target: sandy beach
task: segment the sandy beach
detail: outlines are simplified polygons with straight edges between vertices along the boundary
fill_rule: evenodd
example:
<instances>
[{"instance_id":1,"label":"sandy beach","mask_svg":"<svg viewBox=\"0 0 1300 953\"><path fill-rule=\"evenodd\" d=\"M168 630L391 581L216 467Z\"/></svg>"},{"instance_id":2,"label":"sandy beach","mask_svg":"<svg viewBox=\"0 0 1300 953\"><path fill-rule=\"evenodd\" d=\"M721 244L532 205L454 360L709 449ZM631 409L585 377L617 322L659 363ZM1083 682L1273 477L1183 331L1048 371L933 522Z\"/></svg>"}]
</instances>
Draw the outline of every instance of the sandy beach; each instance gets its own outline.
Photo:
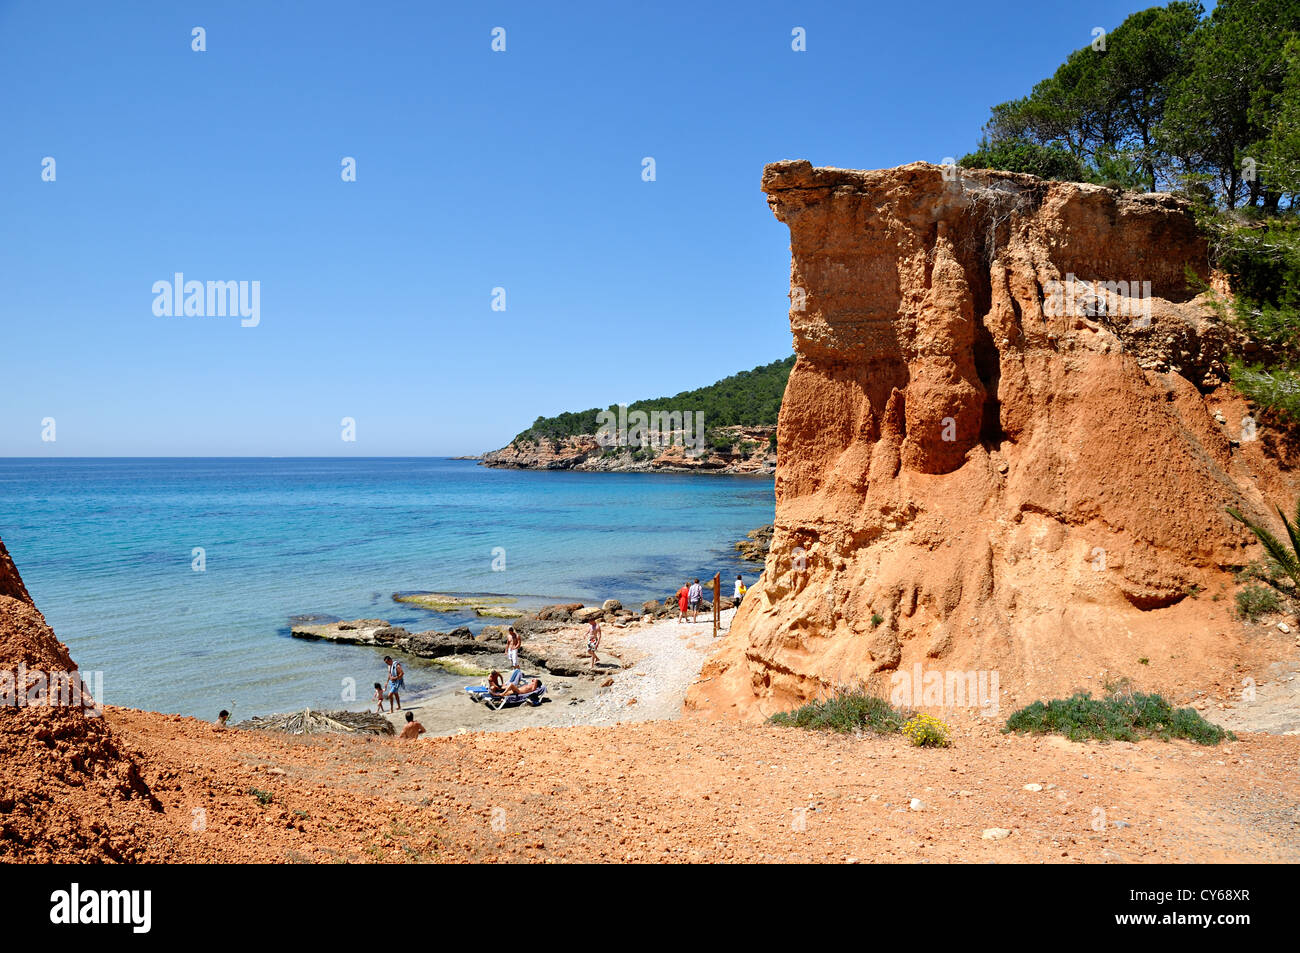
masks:
<instances>
[{"instance_id":1,"label":"sandy beach","mask_svg":"<svg viewBox=\"0 0 1300 953\"><path fill-rule=\"evenodd\" d=\"M682 623L672 618L647 623L633 622L624 627L603 625L603 641L598 656L602 661L595 676L564 676L547 674L525 664L524 677L540 676L548 690L540 706L523 704L496 712L470 699L462 687L484 684L484 677L465 676L462 686L417 698L402 710L386 714L399 732L405 723L405 711L412 711L429 736L445 736L480 731L506 731L545 726L603 725L679 718L689 685L697 678L704 663L726 635L735 609L722 610L718 640L712 638L712 616L701 613L696 623ZM577 645L585 639L586 626L573 626L555 633L555 639L570 639ZM481 662L475 657L469 657L473 665Z\"/></svg>"}]
</instances>

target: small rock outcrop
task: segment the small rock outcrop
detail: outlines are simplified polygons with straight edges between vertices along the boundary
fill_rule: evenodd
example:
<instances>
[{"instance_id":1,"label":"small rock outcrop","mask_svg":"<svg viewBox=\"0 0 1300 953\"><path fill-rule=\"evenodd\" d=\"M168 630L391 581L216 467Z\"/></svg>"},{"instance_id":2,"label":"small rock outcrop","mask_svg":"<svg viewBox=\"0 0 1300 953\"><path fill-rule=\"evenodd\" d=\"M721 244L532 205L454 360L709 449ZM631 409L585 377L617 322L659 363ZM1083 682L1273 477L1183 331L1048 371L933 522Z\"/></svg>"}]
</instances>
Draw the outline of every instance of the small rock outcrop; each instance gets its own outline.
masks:
<instances>
[{"instance_id":1,"label":"small rock outcrop","mask_svg":"<svg viewBox=\"0 0 1300 953\"><path fill-rule=\"evenodd\" d=\"M291 627L291 635L296 638L311 640L323 640L347 644L388 646L409 636L408 631L378 618L316 624L298 623Z\"/></svg>"},{"instance_id":2,"label":"small rock outcrop","mask_svg":"<svg viewBox=\"0 0 1300 953\"><path fill-rule=\"evenodd\" d=\"M747 533L747 538L736 543L735 547L739 552L741 558L748 561L764 562L770 550L775 529L774 525L769 524Z\"/></svg>"}]
</instances>

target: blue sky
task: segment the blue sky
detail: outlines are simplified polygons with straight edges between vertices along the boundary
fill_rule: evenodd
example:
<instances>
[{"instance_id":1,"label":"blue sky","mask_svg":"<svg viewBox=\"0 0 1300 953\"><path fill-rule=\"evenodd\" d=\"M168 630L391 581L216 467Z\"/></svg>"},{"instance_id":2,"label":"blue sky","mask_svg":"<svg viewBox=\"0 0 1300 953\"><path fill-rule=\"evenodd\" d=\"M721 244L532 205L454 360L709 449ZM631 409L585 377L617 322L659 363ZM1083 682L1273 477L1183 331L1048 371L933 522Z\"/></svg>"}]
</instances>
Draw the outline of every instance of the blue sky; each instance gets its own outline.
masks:
<instances>
[{"instance_id":1,"label":"blue sky","mask_svg":"<svg viewBox=\"0 0 1300 953\"><path fill-rule=\"evenodd\" d=\"M297 455L435 455L473 453L500 446L539 415L674 393L788 355L788 231L770 214L758 184L764 163L789 158L862 169L961 155L974 147L990 105L1025 93L1071 52L1143 5L1132 3L698 3L606 4L0 2L0 456ZM244 328L237 317L156 317L152 286L179 271L188 279L260 281L260 324ZM356 158L357 181L341 181L342 158ZM807 51L791 50L793 28L806 29ZM505 28L506 52L492 52L492 29ZM206 51L191 50L193 27L206 30ZM656 181L642 181L642 158L654 157ZM341 440L343 417L355 419L355 442ZM55 158L55 181L41 180L44 157ZM45 417L55 419L55 442L41 440ZM506 311L491 310L496 287L505 288Z\"/></svg>"}]
</instances>

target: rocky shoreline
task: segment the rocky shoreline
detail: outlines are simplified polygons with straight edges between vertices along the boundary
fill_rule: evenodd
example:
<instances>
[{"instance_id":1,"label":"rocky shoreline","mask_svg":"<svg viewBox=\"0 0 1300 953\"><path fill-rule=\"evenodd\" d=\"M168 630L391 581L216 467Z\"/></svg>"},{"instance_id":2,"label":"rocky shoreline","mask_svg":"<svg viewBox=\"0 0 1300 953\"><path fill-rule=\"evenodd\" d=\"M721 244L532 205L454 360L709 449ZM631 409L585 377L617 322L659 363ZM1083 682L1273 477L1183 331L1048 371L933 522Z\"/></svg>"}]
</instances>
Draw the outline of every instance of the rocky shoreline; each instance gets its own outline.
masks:
<instances>
[{"instance_id":1,"label":"rocky shoreline","mask_svg":"<svg viewBox=\"0 0 1300 953\"><path fill-rule=\"evenodd\" d=\"M665 447L605 447L594 434L575 435L556 440L543 436L534 441L517 439L503 448L483 454L479 459L480 465L495 468L546 470L574 470L586 472L645 472L708 473L730 475L767 475L775 473L777 457L774 446L776 428L768 426L718 428L710 432L710 444L699 454L679 443Z\"/></svg>"},{"instance_id":2,"label":"rocky shoreline","mask_svg":"<svg viewBox=\"0 0 1300 953\"><path fill-rule=\"evenodd\" d=\"M764 563L771 548L775 530L774 524L768 524L753 530L747 534L747 538L736 543L735 547L739 552L741 558L747 561Z\"/></svg>"}]
</instances>

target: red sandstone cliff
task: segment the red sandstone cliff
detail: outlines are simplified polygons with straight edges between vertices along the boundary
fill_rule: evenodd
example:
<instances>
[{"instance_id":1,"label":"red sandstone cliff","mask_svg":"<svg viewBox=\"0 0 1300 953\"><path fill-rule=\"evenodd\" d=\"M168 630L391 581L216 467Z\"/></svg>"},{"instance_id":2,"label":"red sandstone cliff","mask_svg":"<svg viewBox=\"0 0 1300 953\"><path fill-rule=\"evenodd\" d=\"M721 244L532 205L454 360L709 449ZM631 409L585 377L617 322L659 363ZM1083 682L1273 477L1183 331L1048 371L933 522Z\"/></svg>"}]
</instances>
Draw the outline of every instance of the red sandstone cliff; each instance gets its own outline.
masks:
<instances>
[{"instance_id":1,"label":"red sandstone cliff","mask_svg":"<svg viewBox=\"0 0 1300 953\"><path fill-rule=\"evenodd\" d=\"M762 576L739 612L726 643L688 699L689 708L739 708L752 718L833 688L921 662L929 669L998 670L1003 688L1032 697L1100 684L1100 673L1137 676L1166 690L1229 682L1258 651L1231 616L1231 567L1247 562L1248 537L1223 511L1228 504L1262 515L1273 500L1289 506L1295 488L1265 439L1241 440L1245 405L1227 385L1223 361L1231 332L1187 286L1185 270L1206 276L1206 248L1185 208L1172 196L1131 194L1007 173L958 170L950 182L939 167L921 163L875 172L814 168L807 162L781 162L766 167L761 184L775 215L791 229L791 320L797 357L780 412L774 543Z\"/></svg>"}]
</instances>

